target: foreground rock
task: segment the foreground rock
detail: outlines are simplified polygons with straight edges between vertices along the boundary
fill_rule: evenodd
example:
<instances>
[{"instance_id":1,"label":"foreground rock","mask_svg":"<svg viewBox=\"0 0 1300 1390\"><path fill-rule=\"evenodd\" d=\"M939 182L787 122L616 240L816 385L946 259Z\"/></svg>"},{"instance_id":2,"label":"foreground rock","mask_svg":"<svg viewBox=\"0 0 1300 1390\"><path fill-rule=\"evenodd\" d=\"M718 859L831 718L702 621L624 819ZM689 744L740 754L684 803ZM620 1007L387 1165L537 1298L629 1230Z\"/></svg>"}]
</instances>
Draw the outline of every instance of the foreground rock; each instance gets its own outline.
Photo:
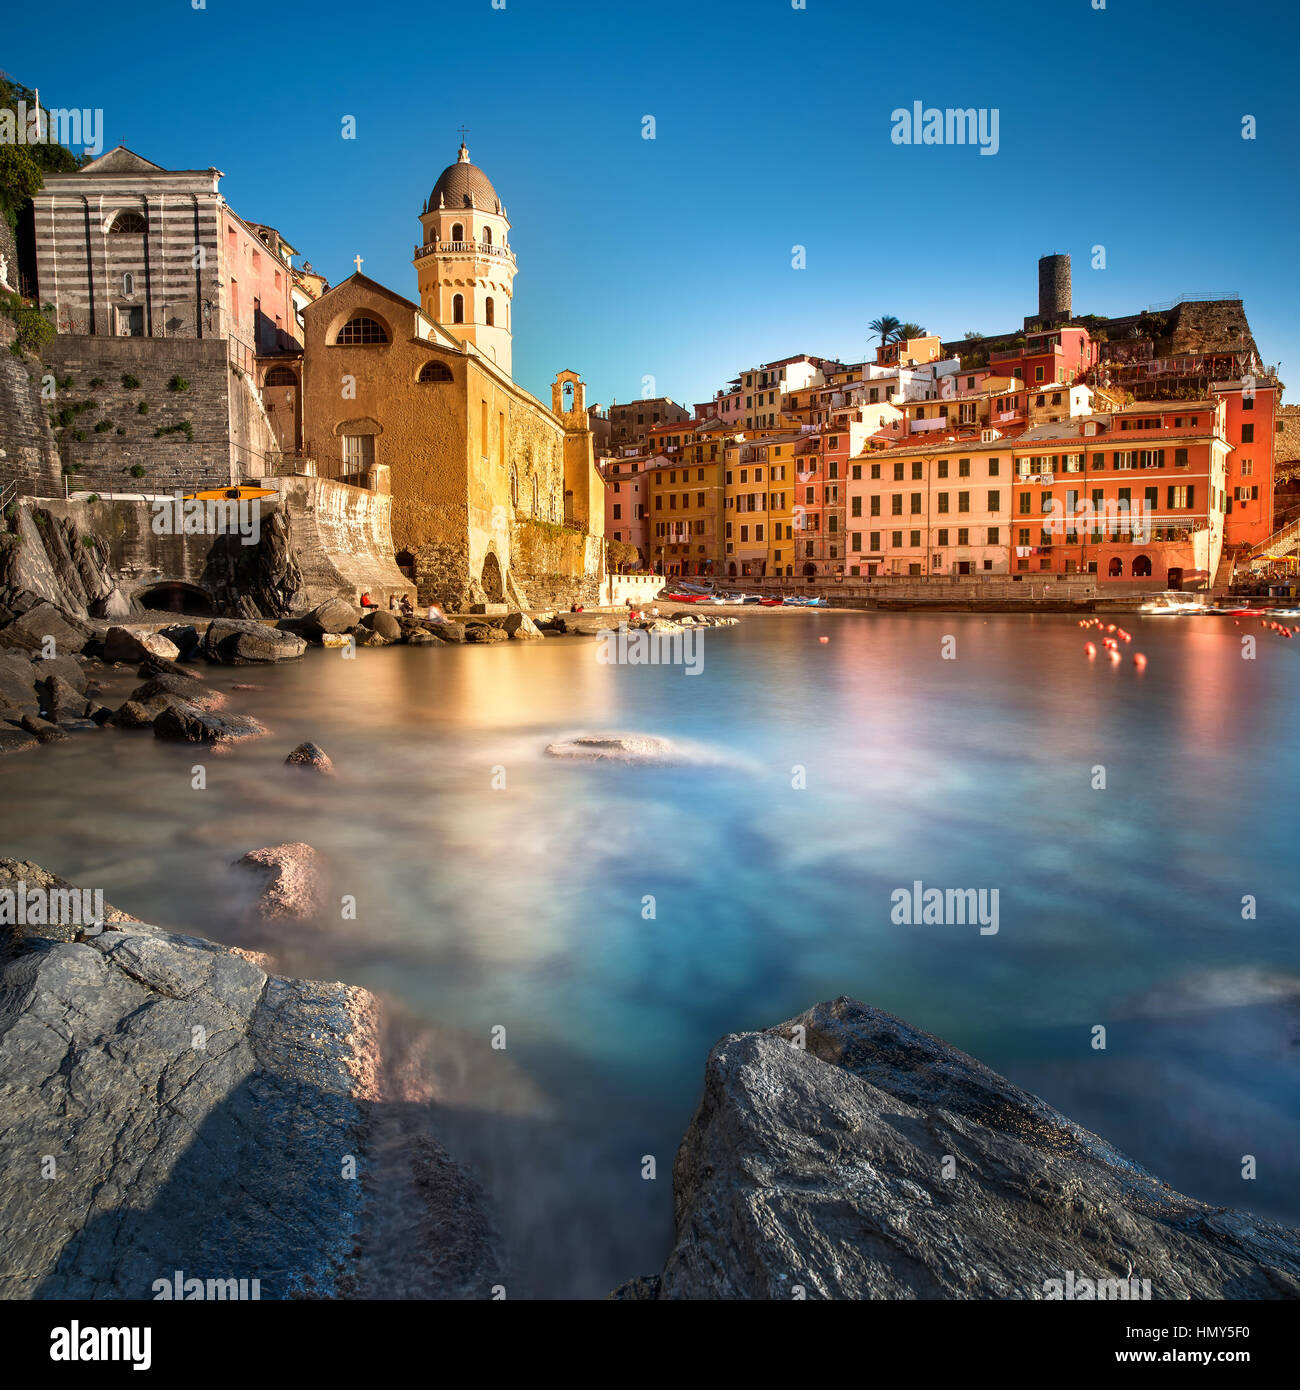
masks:
<instances>
[{"instance_id":1,"label":"foreground rock","mask_svg":"<svg viewBox=\"0 0 1300 1390\"><path fill-rule=\"evenodd\" d=\"M657 736L624 734L582 736L550 744L546 748L546 755L556 758L587 761L616 761L628 763L672 763L680 760L681 751L671 740Z\"/></svg>"},{"instance_id":2,"label":"foreground rock","mask_svg":"<svg viewBox=\"0 0 1300 1390\"><path fill-rule=\"evenodd\" d=\"M323 901L323 889L316 851L308 843L290 842L248 852L238 862L253 868L268 871L267 881L256 907L257 914L265 921L307 921L319 915Z\"/></svg>"},{"instance_id":3,"label":"foreground rock","mask_svg":"<svg viewBox=\"0 0 1300 1390\"><path fill-rule=\"evenodd\" d=\"M33 932L0 961L0 1150L5 1156L5 1181L0 1186L0 1298L153 1299L158 1279L260 1280L259 1298L332 1297L490 1298L501 1276L480 1192L433 1139L431 1108L411 1103L383 1069L381 1035L386 1031L376 1000L358 987L277 977L257 954L127 920L79 943ZM27 882L63 883L31 863L0 862ZM355 1159L355 1177L344 1175L347 1158Z\"/></svg>"},{"instance_id":4,"label":"foreground rock","mask_svg":"<svg viewBox=\"0 0 1300 1390\"><path fill-rule=\"evenodd\" d=\"M357 625L361 617L361 610L340 598L329 598L314 609L302 620L303 631L318 639L323 635L344 633Z\"/></svg>"},{"instance_id":5,"label":"foreground rock","mask_svg":"<svg viewBox=\"0 0 1300 1390\"><path fill-rule=\"evenodd\" d=\"M215 663L233 665L263 664L300 657L306 649L307 642L299 635L273 628L252 620L236 620L219 618L212 621L207 630L202 643L203 656Z\"/></svg>"},{"instance_id":6,"label":"foreground rock","mask_svg":"<svg viewBox=\"0 0 1300 1390\"><path fill-rule=\"evenodd\" d=\"M841 997L768 1032L729 1035L709 1056L702 1099L673 1167L677 1241L661 1275L625 1285L616 1298L791 1299L797 1286L810 1298L1043 1299L1053 1280L1110 1280L1123 1298L1130 1279L1150 1280L1152 1299L1300 1298L1300 1232L1231 1209L1210 1207L1172 1190L1102 1140L960 1051L878 1010ZM943 1177L946 1155L955 1162L955 1177ZM793 1045L801 1027L806 1050Z\"/></svg>"},{"instance_id":7,"label":"foreground rock","mask_svg":"<svg viewBox=\"0 0 1300 1390\"><path fill-rule=\"evenodd\" d=\"M544 634L528 614L521 612L514 612L507 615L502 623L502 629L513 640L543 639Z\"/></svg>"},{"instance_id":8,"label":"foreground rock","mask_svg":"<svg viewBox=\"0 0 1300 1390\"><path fill-rule=\"evenodd\" d=\"M81 896L75 900L69 895L80 894L82 890L31 861L0 858L0 888L16 895L37 893L58 909L57 913L45 912L44 916L59 915L58 922L32 921L0 923L0 957L11 951L28 936L70 941L81 935L84 923L93 915L82 911L88 900ZM104 925L121 925L135 920L127 913L101 900L102 918ZM24 912L24 918L34 915Z\"/></svg>"}]
</instances>

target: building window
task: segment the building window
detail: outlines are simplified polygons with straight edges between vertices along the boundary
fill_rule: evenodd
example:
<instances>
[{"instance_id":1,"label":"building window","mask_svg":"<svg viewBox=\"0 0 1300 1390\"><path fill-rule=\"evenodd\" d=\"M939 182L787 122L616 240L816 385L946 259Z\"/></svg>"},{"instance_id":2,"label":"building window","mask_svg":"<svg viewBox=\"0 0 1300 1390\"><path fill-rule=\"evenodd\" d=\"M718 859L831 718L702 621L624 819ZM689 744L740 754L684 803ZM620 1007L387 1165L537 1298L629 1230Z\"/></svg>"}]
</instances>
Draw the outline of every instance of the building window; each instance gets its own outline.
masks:
<instances>
[{"instance_id":1,"label":"building window","mask_svg":"<svg viewBox=\"0 0 1300 1390\"><path fill-rule=\"evenodd\" d=\"M461 325L464 321L464 296L458 293L453 296L452 305L452 323Z\"/></svg>"},{"instance_id":2,"label":"building window","mask_svg":"<svg viewBox=\"0 0 1300 1390\"><path fill-rule=\"evenodd\" d=\"M451 239L453 243L463 243L464 239L464 229L462 224L453 224L451 234Z\"/></svg>"},{"instance_id":3,"label":"building window","mask_svg":"<svg viewBox=\"0 0 1300 1390\"><path fill-rule=\"evenodd\" d=\"M424 364L419 373L418 382L427 384L449 382L453 380L453 375L449 368L444 363L437 361L431 361Z\"/></svg>"},{"instance_id":4,"label":"building window","mask_svg":"<svg viewBox=\"0 0 1300 1390\"><path fill-rule=\"evenodd\" d=\"M490 246L493 244L492 229L486 226L481 229L481 239L485 245Z\"/></svg>"},{"instance_id":5,"label":"building window","mask_svg":"<svg viewBox=\"0 0 1300 1390\"><path fill-rule=\"evenodd\" d=\"M143 216L136 212L130 211L124 211L117 214L108 230L110 235L129 234L144 234L147 230L147 224Z\"/></svg>"},{"instance_id":6,"label":"building window","mask_svg":"<svg viewBox=\"0 0 1300 1390\"><path fill-rule=\"evenodd\" d=\"M336 339L337 345L385 344L389 342L387 333L381 324L374 319L366 316L355 316L347 322L339 332Z\"/></svg>"},{"instance_id":7,"label":"building window","mask_svg":"<svg viewBox=\"0 0 1300 1390\"><path fill-rule=\"evenodd\" d=\"M1253 423L1242 424L1241 431L1241 442L1245 444L1254 442L1254 427Z\"/></svg>"},{"instance_id":8,"label":"building window","mask_svg":"<svg viewBox=\"0 0 1300 1390\"><path fill-rule=\"evenodd\" d=\"M492 297L487 297L485 303L485 322L487 326L494 326L494 301Z\"/></svg>"}]
</instances>

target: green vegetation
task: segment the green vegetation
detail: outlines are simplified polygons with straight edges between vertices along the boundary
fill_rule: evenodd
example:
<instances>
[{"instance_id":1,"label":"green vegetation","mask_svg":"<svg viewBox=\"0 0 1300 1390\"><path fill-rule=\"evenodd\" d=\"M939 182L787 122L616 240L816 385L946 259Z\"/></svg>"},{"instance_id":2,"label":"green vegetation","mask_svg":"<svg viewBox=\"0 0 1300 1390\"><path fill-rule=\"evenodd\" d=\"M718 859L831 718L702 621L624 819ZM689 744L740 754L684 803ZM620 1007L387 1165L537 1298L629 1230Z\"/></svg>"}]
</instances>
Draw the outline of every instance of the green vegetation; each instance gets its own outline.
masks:
<instances>
[{"instance_id":1,"label":"green vegetation","mask_svg":"<svg viewBox=\"0 0 1300 1390\"><path fill-rule=\"evenodd\" d=\"M128 373L124 373L121 378L121 382L123 389L130 390L138 389L140 385L139 380L133 375Z\"/></svg>"},{"instance_id":2,"label":"green vegetation","mask_svg":"<svg viewBox=\"0 0 1300 1390\"><path fill-rule=\"evenodd\" d=\"M16 227L20 213L43 184L44 174L48 172L71 172L83 166L90 159L87 155L77 156L63 146L51 142L27 145L11 144L0 146L0 212L12 227ZM19 101L26 101L28 112L34 108L35 92L0 73L0 106L17 111Z\"/></svg>"},{"instance_id":3,"label":"green vegetation","mask_svg":"<svg viewBox=\"0 0 1300 1390\"><path fill-rule=\"evenodd\" d=\"M148 402L142 399L137 406L137 413L141 415L148 414L150 408Z\"/></svg>"},{"instance_id":4,"label":"green vegetation","mask_svg":"<svg viewBox=\"0 0 1300 1390\"><path fill-rule=\"evenodd\" d=\"M9 348L13 355L20 356L26 351L38 354L54 335L54 326L48 317L36 306L27 302L18 294L8 293L0 295L0 312L14 322L17 336Z\"/></svg>"},{"instance_id":5,"label":"green vegetation","mask_svg":"<svg viewBox=\"0 0 1300 1390\"><path fill-rule=\"evenodd\" d=\"M96 389L102 387L105 383L103 378L96 377L89 382L91 389Z\"/></svg>"},{"instance_id":6,"label":"green vegetation","mask_svg":"<svg viewBox=\"0 0 1300 1390\"><path fill-rule=\"evenodd\" d=\"M138 479L144 476L146 471L144 467L138 463L131 466L129 471L131 476Z\"/></svg>"},{"instance_id":7,"label":"green vegetation","mask_svg":"<svg viewBox=\"0 0 1300 1390\"><path fill-rule=\"evenodd\" d=\"M190 384L188 380L175 374L170 380L168 384L168 390L174 392L187 392L190 388Z\"/></svg>"},{"instance_id":8,"label":"green vegetation","mask_svg":"<svg viewBox=\"0 0 1300 1390\"><path fill-rule=\"evenodd\" d=\"M186 419L171 425L157 427L154 432L154 437L157 438L178 433L184 433L188 439L193 440L193 428L190 420Z\"/></svg>"},{"instance_id":9,"label":"green vegetation","mask_svg":"<svg viewBox=\"0 0 1300 1390\"><path fill-rule=\"evenodd\" d=\"M99 433L104 433L113 428L113 422L107 418L96 423L94 427L94 432Z\"/></svg>"}]
</instances>

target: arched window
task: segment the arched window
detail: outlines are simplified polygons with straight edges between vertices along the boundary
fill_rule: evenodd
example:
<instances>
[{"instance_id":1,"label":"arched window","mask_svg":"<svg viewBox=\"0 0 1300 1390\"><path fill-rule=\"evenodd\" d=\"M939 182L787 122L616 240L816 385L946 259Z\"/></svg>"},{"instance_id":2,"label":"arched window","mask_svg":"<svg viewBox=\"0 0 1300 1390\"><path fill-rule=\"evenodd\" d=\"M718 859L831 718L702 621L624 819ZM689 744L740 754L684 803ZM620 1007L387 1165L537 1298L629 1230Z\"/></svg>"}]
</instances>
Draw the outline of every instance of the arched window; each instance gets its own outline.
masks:
<instances>
[{"instance_id":1,"label":"arched window","mask_svg":"<svg viewBox=\"0 0 1300 1390\"><path fill-rule=\"evenodd\" d=\"M1123 560L1117 556L1111 558L1108 569L1108 573L1110 577L1122 577L1123 573Z\"/></svg>"},{"instance_id":2,"label":"arched window","mask_svg":"<svg viewBox=\"0 0 1300 1390\"><path fill-rule=\"evenodd\" d=\"M123 296L128 297L132 295L134 291L134 275L130 272L124 272L122 276L122 292Z\"/></svg>"},{"instance_id":3,"label":"arched window","mask_svg":"<svg viewBox=\"0 0 1300 1390\"><path fill-rule=\"evenodd\" d=\"M136 212L124 211L117 214L109 228L109 234L144 234L147 230L147 225L143 216Z\"/></svg>"},{"instance_id":4,"label":"arched window","mask_svg":"<svg viewBox=\"0 0 1300 1390\"><path fill-rule=\"evenodd\" d=\"M422 366L417 380L421 383L436 383L449 382L453 380L453 374L445 364L439 361L429 361Z\"/></svg>"},{"instance_id":5,"label":"arched window","mask_svg":"<svg viewBox=\"0 0 1300 1390\"><path fill-rule=\"evenodd\" d=\"M464 322L464 299L463 295L459 293L453 296L452 307L452 322L455 324L460 324Z\"/></svg>"},{"instance_id":6,"label":"arched window","mask_svg":"<svg viewBox=\"0 0 1300 1390\"><path fill-rule=\"evenodd\" d=\"M1140 554L1133 559L1132 572L1133 577L1149 577L1152 573L1152 563L1150 557L1144 554Z\"/></svg>"},{"instance_id":7,"label":"arched window","mask_svg":"<svg viewBox=\"0 0 1300 1390\"><path fill-rule=\"evenodd\" d=\"M482 240L485 245L491 246L493 242L491 227L483 227L481 234Z\"/></svg>"},{"instance_id":8,"label":"arched window","mask_svg":"<svg viewBox=\"0 0 1300 1390\"><path fill-rule=\"evenodd\" d=\"M494 299L490 296L486 298L485 307L485 321L487 326L494 326Z\"/></svg>"},{"instance_id":9,"label":"arched window","mask_svg":"<svg viewBox=\"0 0 1300 1390\"><path fill-rule=\"evenodd\" d=\"M389 342L388 334L380 323L370 317L359 315L349 320L338 333L336 343L340 345L385 344Z\"/></svg>"},{"instance_id":10,"label":"arched window","mask_svg":"<svg viewBox=\"0 0 1300 1390\"><path fill-rule=\"evenodd\" d=\"M271 367L264 380L263 387L296 387L297 379L293 371L285 365Z\"/></svg>"},{"instance_id":11,"label":"arched window","mask_svg":"<svg viewBox=\"0 0 1300 1390\"><path fill-rule=\"evenodd\" d=\"M452 228L451 241L454 243L462 243L464 240L464 229L462 224L453 224Z\"/></svg>"}]
</instances>

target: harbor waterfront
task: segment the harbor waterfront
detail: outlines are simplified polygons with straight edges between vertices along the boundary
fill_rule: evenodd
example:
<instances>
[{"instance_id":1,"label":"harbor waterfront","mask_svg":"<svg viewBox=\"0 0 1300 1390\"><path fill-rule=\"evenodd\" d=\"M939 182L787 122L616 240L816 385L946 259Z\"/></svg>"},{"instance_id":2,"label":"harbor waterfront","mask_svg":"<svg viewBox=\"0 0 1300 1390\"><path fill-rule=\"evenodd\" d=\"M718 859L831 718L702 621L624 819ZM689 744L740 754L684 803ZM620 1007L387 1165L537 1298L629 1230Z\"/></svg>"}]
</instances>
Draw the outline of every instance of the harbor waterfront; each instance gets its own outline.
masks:
<instances>
[{"instance_id":1,"label":"harbor waterfront","mask_svg":"<svg viewBox=\"0 0 1300 1390\"><path fill-rule=\"evenodd\" d=\"M0 762L0 793L11 814L5 852L40 864L148 922L273 955L278 973L364 985L400 1015L435 1078L438 1138L484 1185L504 1238L511 1297L601 1296L633 1274L659 1269L672 1239L671 1161L699 1097L702 1058L721 1035L795 1016L813 1000L851 994L950 1041L1095 1131L1186 1193L1290 1223L1300 1221L1300 1128L1294 1115L1300 904L1293 873L1296 645L1256 622L1229 617L1123 618L1147 666L1088 659L1078 620L1064 615L731 611L740 623L699 633L699 668L600 661L595 638L308 652L301 661L207 671L231 714L255 716L271 734L212 753L128 730L89 731ZM308 921L268 925L249 916L258 886L235 860L283 840L310 844L328 874L322 909ZM894 895L919 885L997 894L998 932L972 921L892 921ZM677 760L643 765L547 759L548 744L597 733L671 739ZM307 739L328 752L336 773L328 782L287 774L283 755ZM124 699L137 676L109 672Z\"/></svg>"}]
</instances>

